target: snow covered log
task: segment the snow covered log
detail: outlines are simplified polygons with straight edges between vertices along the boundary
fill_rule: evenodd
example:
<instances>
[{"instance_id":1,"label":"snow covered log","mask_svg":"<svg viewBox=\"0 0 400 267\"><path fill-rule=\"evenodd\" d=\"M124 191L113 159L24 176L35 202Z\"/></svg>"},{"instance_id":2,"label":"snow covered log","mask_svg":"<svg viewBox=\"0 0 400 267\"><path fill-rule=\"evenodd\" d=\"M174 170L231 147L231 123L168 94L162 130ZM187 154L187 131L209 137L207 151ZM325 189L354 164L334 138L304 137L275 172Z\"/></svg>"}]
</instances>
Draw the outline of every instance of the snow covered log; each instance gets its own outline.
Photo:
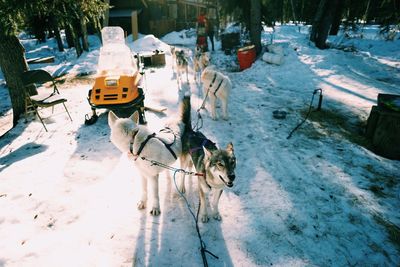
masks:
<instances>
[{"instance_id":1,"label":"snow covered log","mask_svg":"<svg viewBox=\"0 0 400 267\"><path fill-rule=\"evenodd\" d=\"M271 44L267 45L267 48L268 52L279 55L284 55L284 50L282 46L280 45L274 44Z\"/></svg>"},{"instance_id":2,"label":"snow covered log","mask_svg":"<svg viewBox=\"0 0 400 267\"><path fill-rule=\"evenodd\" d=\"M275 54L267 52L265 52L262 57L263 60L268 63L279 65L283 64L284 58L283 54Z\"/></svg>"}]
</instances>

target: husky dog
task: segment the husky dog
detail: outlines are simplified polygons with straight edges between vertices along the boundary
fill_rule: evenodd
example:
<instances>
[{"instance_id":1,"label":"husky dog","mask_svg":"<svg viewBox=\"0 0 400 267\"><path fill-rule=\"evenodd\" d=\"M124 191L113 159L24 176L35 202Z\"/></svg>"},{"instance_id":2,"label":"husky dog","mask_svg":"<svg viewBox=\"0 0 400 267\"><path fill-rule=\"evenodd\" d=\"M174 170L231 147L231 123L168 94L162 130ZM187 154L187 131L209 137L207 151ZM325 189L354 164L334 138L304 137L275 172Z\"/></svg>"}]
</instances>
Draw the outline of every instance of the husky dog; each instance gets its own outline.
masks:
<instances>
[{"instance_id":1,"label":"husky dog","mask_svg":"<svg viewBox=\"0 0 400 267\"><path fill-rule=\"evenodd\" d=\"M207 66L203 71L201 75L201 80L203 84L203 90L205 95L205 99L208 97L210 101L211 116L214 121L217 118L216 113L216 102L218 98L221 102L222 112L222 118L227 121L228 117L228 100L230 91L232 87L231 81L230 81L229 77L216 70L213 66Z\"/></svg>"},{"instance_id":2,"label":"husky dog","mask_svg":"<svg viewBox=\"0 0 400 267\"><path fill-rule=\"evenodd\" d=\"M170 50L172 58L172 68L175 73L176 58L176 47L174 46L170 46Z\"/></svg>"},{"instance_id":3,"label":"husky dog","mask_svg":"<svg viewBox=\"0 0 400 267\"><path fill-rule=\"evenodd\" d=\"M152 132L144 125L138 124L139 116L137 111L129 118L119 118L111 111L109 112L108 121L111 131L110 141L123 153L128 153L129 157L133 160L142 178L142 194L141 199L138 204L138 209L144 209L147 204L147 182L151 183L151 192L152 200L150 214L156 216L160 214L158 181L159 173L165 170L165 169L149 161L158 162L167 165L173 164L181 154L182 148L181 138L184 132L184 128L183 118L189 111L181 104L181 120L170 124L165 128L156 134Z\"/></svg>"},{"instance_id":4,"label":"husky dog","mask_svg":"<svg viewBox=\"0 0 400 267\"><path fill-rule=\"evenodd\" d=\"M187 83L189 83L188 74L188 60L184 50L178 50L180 51L175 51L176 64L177 72L177 77L178 85L181 89L182 82L183 84L182 77L183 74L185 71L186 75Z\"/></svg>"},{"instance_id":5,"label":"husky dog","mask_svg":"<svg viewBox=\"0 0 400 267\"><path fill-rule=\"evenodd\" d=\"M194 77L194 79L196 82L198 78L199 79L202 71L209 65L210 61L210 53L208 52L201 52L201 49L196 48L195 53L195 55L193 59Z\"/></svg>"},{"instance_id":6,"label":"husky dog","mask_svg":"<svg viewBox=\"0 0 400 267\"><path fill-rule=\"evenodd\" d=\"M202 222L206 223L209 219L207 209L209 192L213 196L211 204L212 212L211 214L214 219L221 220L218 207L220 197L225 187L232 187L235 179L236 157L235 159L233 144L230 142L225 150L217 148L215 144L211 141L202 133L193 131L191 125L190 113L186 113L184 118L185 132L182 138L182 146L181 165L182 169L186 169L193 164L197 172L203 174L198 181L199 186L200 208L199 214ZM185 191L185 178L184 174L178 184L178 188L183 194ZM184 101L186 101L185 106L190 106L190 98L185 97Z\"/></svg>"}]
</instances>

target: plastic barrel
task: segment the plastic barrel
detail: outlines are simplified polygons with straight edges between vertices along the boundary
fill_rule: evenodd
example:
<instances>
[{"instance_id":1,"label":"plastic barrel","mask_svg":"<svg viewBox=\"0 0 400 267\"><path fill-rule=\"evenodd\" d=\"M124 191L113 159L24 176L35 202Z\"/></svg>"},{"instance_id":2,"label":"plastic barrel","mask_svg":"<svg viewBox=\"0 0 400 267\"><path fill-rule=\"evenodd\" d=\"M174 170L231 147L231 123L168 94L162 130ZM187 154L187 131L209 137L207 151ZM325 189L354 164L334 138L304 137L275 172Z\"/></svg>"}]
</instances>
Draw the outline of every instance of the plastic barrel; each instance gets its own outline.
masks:
<instances>
[{"instance_id":1,"label":"plastic barrel","mask_svg":"<svg viewBox=\"0 0 400 267\"><path fill-rule=\"evenodd\" d=\"M238 49L237 55L239 63L240 69L241 70L243 70L249 68L255 60L256 56L255 46L254 45L250 45L252 46L249 46Z\"/></svg>"}]
</instances>

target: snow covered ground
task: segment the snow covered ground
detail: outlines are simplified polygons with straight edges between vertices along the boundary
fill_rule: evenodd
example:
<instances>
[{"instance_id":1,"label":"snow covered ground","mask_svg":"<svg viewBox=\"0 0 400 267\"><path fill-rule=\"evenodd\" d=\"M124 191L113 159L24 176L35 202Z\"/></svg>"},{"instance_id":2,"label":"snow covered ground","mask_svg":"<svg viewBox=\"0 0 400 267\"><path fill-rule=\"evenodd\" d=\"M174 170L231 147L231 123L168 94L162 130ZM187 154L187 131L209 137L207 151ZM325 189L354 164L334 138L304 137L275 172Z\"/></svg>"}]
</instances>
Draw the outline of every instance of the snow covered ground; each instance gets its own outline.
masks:
<instances>
[{"instance_id":1,"label":"snow covered ground","mask_svg":"<svg viewBox=\"0 0 400 267\"><path fill-rule=\"evenodd\" d=\"M248 69L241 72L231 72L238 67L235 56L228 56L219 50L212 53L212 63L232 79L233 88L229 102L230 121L212 121L207 111L201 111L204 121L203 132L222 148L232 140L238 162L235 186L223 193L220 203L221 221L210 220L207 224L200 223L200 231L208 250L220 258L206 257L210 266L398 266L400 262L399 242L400 162L386 159L371 152L362 134L372 105L376 104L377 93L400 94L400 39L390 43L379 38L375 27L366 27L364 39L331 38L331 42L351 49L347 52L338 49L318 50L308 40L308 27L287 25L277 27L272 39L283 46L286 53L283 66L271 65L259 59ZM56 55L55 64L29 66L33 68L44 68L56 75L66 74L58 88L66 95L73 122L69 120L62 108L57 107L54 114L44 111L49 132L45 132L38 119L25 124L22 118L18 126L0 138L0 266L203 266L199 243L193 220L183 199L178 196L171 175L161 175L160 180L161 215L153 218L148 211L138 211L136 205L140 196L140 180L133 164L110 143L106 111L101 109L98 122L91 126L83 125L84 115L91 112L85 96L93 83L100 43L96 36L90 38L91 51L76 59L73 50L58 53L53 39L39 46L34 40L23 40L29 56ZM146 112L149 128L161 128L165 120L178 116L178 100L176 76L172 71L169 51L165 68L148 68L145 77L147 106L168 108L165 116ZM129 46L136 52L158 49L167 50L166 43L180 45L193 50L196 39L174 32L159 40L153 36L144 36ZM322 112L312 112L309 119L287 140L288 133L305 117L313 92L317 87L323 90ZM9 116L10 105L4 79L0 73L0 96L2 117ZM197 183L194 178L188 182L187 196L192 209L196 210L198 202ZM193 118L202 101L198 87L191 76ZM286 119L275 119L272 115L275 110L287 111ZM264 34L264 40L271 40L270 32Z\"/></svg>"}]
</instances>

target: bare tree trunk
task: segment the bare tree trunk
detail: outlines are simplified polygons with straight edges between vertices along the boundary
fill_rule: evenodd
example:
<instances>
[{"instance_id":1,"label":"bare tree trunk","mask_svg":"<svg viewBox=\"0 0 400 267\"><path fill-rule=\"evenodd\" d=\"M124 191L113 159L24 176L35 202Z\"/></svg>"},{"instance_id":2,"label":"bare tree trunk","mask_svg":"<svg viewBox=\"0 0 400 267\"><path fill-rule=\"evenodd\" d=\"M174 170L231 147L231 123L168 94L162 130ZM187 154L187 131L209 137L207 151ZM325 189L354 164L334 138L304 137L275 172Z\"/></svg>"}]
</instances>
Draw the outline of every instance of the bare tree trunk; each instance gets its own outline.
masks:
<instances>
[{"instance_id":1,"label":"bare tree trunk","mask_svg":"<svg viewBox=\"0 0 400 267\"><path fill-rule=\"evenodd\" d=\"M70 48L74 47L74 43L72 33L72 29L69 25L65 26L65 30L67 45L68 43L68 48Z\"/></svg>"},{"instance_id":2,"label":"bare tree trunk","mask_svg":"<svg viewBox=\"0 0 400 267\"><path fill-rule=\"evenodd\" d=\"M295 25L297 25L297 21L296 18L294 5L293 0L290 0L291 4L292 13L293 19L293 23L294 21Z\"/></svg>"},{"instance_id":3,"label":"bare tree trunk","mask_svg":"<svg viewBox=\"0 0 400 267\"><path fill-rule=\"evenodd\" d=\"M25 97L24 86L21 77L22 72L28 70L28 66L24 55L25 51L24 47L22 45L16 36L3 36L0 45L0 66L3 72L9 91L9 93L13 110L13 127L15 127L20 117L25 111ZM36 88L33 86L28 89L33 93L37 94Z\"/></svg>"},{"instance_id":4,"label":"bare tree trunk","mask_svg":"<svg viewBox=\"0 0 400 267\"><path fill-rule=\"evenodd\" d=\"M255 46L257 55L261 52L261 5L260 0L251 0L250 15L250 37L251 41Z\"/></svg>"},{"instance_id":5,"label":"bare tree trunk","mask_svg":"<svg viewBox=\"0 0 400 267\"><path fill-rule=\"evenodd\" d=\"M53 16L50 16L49 18L49 22L51 30L54 32L54 36L57 42L58 50L61 52L65 51L64 50L63 42L61 36L59 26L57 19Z\"/></svg>"},{"instance_id":6,"label":"bare tree trunk","mask_svg":"<svg viewBox=\"0 0 400 267\"><path fill-rule=\"evenodd\" d=\"M341 21L344 8L344 0L338 0L338 4L334 14L333 19L332 25L330 31L329 35L337 35L340 28Z\"/></svg>"},{"instance_id":7,"label":"bare tree trunk","mask_svg":"<svg viewBox=\"0 0 400 267\"><path fill-rule=\"evenodd\" d=\"M61 36L60 31L58 27L55 27L54 30L55 37L57 42L58 48L60 52L63 52L64 50L63 42Z\"/></svg>"},{"instance_id":8,"label":"bare tree trunk","mask_svg":"<svg viewBox=\"0 0 400 267\"><path fill-rule=\"evenodd\" d=\"M220 15L219 4L219 0L216 0L216 25L215 23L216 28L216 32L215 37L216 35L217 40L220 40Z\"/></svg>"},{"instance_id":9,"label":"bare tree trunk","mask_svg":"<svg viewBox=\"0 0 400 267\"><path fill-rule=\"evenodd\" d=\"M326 40L328 36L330 29L332 25L333 19L334 14L338 5L338 0L330 0L332 1L321 0L313 26L312 33L309 40L313 41L318 48L323 49L327 48L326 44Z\"/></svg>"},{"instance_id":10,"label":"bare tree trunk","mask_svg":"<svg viewBox=\"0 0 400 267\"><path fill-rule=\"evenodd\" d=\"M74 45L77 55L77 57L81 57L79 56L83 53L81 45L79 39L78 35L75 31L75 28L71 25L70 24L65 27L68 29L70 35L73 42L73 47Z\"/></svg>"},{"instance_id":11,"label":"bare tree trunk","mask_svg":"<svg viewBox=\"0 0 400 267\"><path fill-rule=\"evenodd\" d=\"M87 24L85 19L82 14L80 21L80 25L82 36L82 47L84 51L89 51L88 35L87 30Z\"/></svg>"},{"instance_id":12,"label":"bare tree trunk","mask_svg":"<svg viewBox=\"0 0 400 267\"><path fill-rule=\"evenodd\" d=\"M328 1L326 0L320 0L316 14L312 25L312 28L310 36L310 40L313 42L315 42L317 35L317 34L319 31L321 21L324 13L325 7Z\"/></svg>"}]
</instances>

